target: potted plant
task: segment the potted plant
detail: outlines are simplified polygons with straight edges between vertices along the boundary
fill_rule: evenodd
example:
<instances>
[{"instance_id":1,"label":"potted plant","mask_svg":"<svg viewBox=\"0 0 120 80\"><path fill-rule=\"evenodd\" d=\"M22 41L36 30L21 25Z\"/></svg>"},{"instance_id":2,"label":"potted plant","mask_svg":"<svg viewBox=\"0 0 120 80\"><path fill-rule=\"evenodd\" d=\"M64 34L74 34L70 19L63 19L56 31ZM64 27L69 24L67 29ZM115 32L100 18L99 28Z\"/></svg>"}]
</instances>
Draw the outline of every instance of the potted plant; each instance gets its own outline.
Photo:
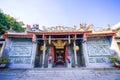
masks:
<instances>
[{"instance_id":1,"label":"potted plant","mask_svg":"<svg viewBox=\"0 0 120 80\"><path fill-rule=\"evenodd\" d=\"M113 66L118 67L116 68L120 68L120 60L117 56L113 55L110 56L110 61L112 62Z\"/></svg>"},{"instance_id":2,"label":"potted plant","mask_svg":"<svg viewBox=\"0 0 120 80\"><path fill-rule=\"evenodd\" d=\"M0 57L0 68L6 68L7 67L7 63L8 65L10 61L6 58L4 57Z\"/></svg>"}]
</instances>

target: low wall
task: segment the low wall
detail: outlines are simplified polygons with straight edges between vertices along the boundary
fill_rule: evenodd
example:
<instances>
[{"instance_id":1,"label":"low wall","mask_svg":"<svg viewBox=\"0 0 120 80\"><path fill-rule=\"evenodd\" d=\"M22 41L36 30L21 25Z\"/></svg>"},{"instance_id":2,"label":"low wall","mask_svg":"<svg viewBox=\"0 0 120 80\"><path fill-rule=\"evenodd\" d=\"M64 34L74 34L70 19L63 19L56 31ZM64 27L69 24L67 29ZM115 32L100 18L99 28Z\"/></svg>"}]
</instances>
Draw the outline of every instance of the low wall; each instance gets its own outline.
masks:
<instances>
[{"instance_id":1,"label":"low wall","mask_svg":"<svg viewBox=\"0 0 120 80\"><path fill-rule=\"evenodd\" d=\"M87 49L86 54L87 66L85 67L99 68L111 67L111 62L110 64L109 56L111 55L110 44L109 40L105 37L96 37L92 38L88 38L87 42L86 43L86 51Z\"/></svg>"},{"instance_id":2,"label":"low wall","mask_svg":"<svg viewBox=\"0 0 120 80\"><path fill-rule=\"evenodd\" d=\"M9 68L33 68L34 67L34 63L36 51L36 44L31 41L33 40L29 39L20 39L12 38L8 38L6 41L6 47L5 47L7 51L8 56L10 60L10 63Z\"/></svg>"}]
</instances>

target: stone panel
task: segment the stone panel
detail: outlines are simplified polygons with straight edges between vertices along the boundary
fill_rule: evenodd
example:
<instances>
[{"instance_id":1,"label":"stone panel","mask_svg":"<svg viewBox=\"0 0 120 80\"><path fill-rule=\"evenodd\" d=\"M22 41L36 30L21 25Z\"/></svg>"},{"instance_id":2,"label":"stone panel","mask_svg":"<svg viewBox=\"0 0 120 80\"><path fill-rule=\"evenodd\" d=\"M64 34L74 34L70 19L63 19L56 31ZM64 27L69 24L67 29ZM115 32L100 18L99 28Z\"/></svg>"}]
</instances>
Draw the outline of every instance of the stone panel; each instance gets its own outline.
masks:
<instances>
[{"instance_id":1,"label":"stone panel","mask_svg":"<svg viewBox=\"0 0 120 80\"><path fill-rule=\"evenodd\" d=\"M32 64L32 59L33 55L32 54L33 48L33 44L31 40L32 39L12 39L11 42L12 42L9 54L9 57L11 61L11 63L10 67L15 68L24 68L25 65L26 68L31 66Z\"/></svg>"},{"instance_id":2,"label":"stone panel","mask_svg":"<svg viewBox=\"0 0 120 80\"><path fill-rule=\"evenodd\" d=\"M97 64L97 66L100 62L100 66L102 62L103 63L107 65L109 64L107 63L111 62L109 60L109 56L111 55L110 46L109 42L106 37L96 37L92 38L88 38L87 43L86 41L87 45L87 53L89 65L95 63L93 64Z\"/></svg>"},{"instance_id":3,"label":"stone panel","mask_svg":"<svg viewBox=\"0 0 120 80\"><path fill-rule=\"evenodd\" d=\"M11 58L11 63L16 64L31 64L31 58Z\"/></svg>"},{"instance_id":4,"label":"stone panel","mask_svg":"<svg viewBox=\"0 0 120 80\"><path fill-rule=\"evenodd\" d=\"M8 56L31 56L32 50L32 46L23 46L25 45L19 46L15 46L13 45L11 49L11 54Z\"/></svg>"}]
</instances>

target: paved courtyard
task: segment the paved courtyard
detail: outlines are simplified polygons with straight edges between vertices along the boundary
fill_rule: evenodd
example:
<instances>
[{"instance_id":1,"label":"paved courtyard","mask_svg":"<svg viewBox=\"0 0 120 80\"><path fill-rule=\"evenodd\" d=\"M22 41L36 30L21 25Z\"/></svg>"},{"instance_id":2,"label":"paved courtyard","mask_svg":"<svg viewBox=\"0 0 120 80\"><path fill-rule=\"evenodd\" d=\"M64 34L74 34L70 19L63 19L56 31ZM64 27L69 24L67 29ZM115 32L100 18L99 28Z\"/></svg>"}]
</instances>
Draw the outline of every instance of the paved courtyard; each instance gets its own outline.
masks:
<instances>
[{"instance_id":1,"label":"paved courtyard","mask_svg":"<svg viewBox=\"0 0 120 80\"><path fill-rule=\"evenodd\" d=\"M46 69L34 68L36 69L10 69L0 70L0 80L120 80L120 70L118 69L92 69L80 68L74 69L76 68L70 69L62 68Z\"/></svg>"}]
</instances>

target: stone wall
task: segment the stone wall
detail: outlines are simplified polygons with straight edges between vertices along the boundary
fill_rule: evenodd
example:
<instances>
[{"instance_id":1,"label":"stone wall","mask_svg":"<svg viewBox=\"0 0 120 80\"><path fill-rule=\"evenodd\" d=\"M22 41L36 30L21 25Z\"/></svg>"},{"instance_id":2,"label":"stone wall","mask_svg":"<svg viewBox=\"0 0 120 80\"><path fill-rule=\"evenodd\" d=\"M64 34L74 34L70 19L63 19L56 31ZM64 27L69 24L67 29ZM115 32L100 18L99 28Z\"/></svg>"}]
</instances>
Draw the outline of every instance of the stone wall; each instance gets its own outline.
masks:
<instances>
[{"instance_id":1,"label":"stone wall","mask_svg":"<svg viewBox=\"0 0 120 80\"><path fill-rule=\"evenodd\" d=\"M33 68L34 67L34 63L36 51L36 44L31 41L33 40L29 39L23 39L11 38L13 39L8 38L6 46L6 49L9 51L7 51L9 59L10 59L10 63L9 67L12 68Z\"/></svg>"},{"instance_id":2,"label":"stone wall","mask_svg":"<svg viewBox=\"0 0 120 80\"><path fill-rule=\"evenodd\" d=\"M110 63L111 65L109 58L110 54L111 56L110 44L109 40L105 37L94 37L92 38L88 38L87 42L86 43L86 51L87 49L86 53L87 52L86 56L87 60L86 58L87 62L87 67L95 67L93 68L98 67L110 67L111 66Z\"/></svg>"}]
</instances>

